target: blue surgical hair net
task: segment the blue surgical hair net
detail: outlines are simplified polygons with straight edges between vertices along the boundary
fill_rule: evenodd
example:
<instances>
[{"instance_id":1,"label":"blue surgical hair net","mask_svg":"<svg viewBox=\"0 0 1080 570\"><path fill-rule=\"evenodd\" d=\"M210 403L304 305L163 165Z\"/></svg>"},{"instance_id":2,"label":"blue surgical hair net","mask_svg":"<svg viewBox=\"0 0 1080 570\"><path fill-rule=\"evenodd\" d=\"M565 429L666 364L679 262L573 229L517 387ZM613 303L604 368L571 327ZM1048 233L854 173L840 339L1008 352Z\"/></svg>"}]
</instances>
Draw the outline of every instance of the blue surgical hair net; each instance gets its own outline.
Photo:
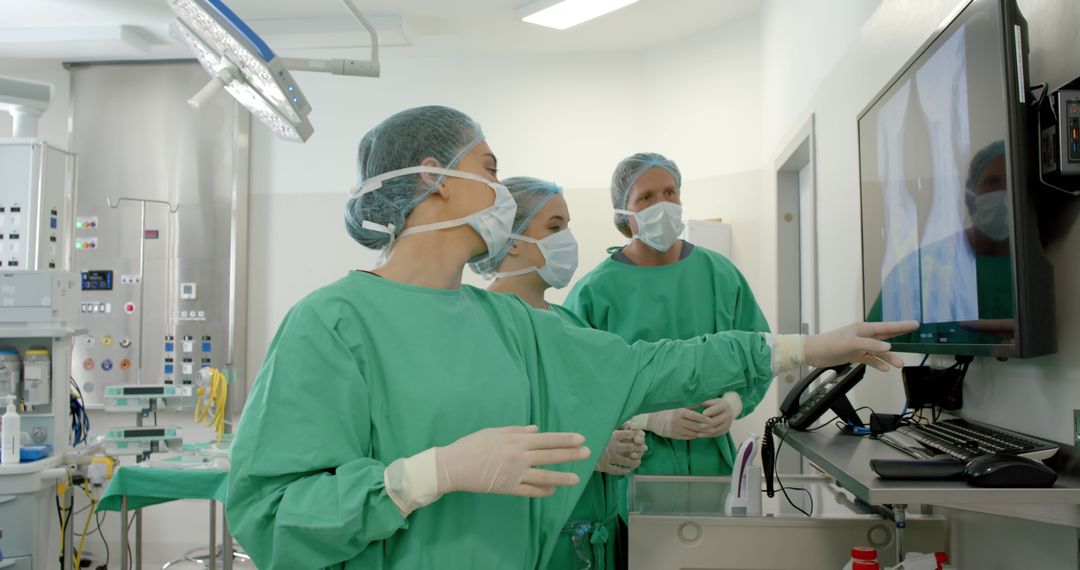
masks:
<instances>
[{"instance_id":1,"label":"blue surgical hair net","mask_svg":"<svg viewBox=\"0 0 1080 570\"><path fill-rule=\"evenodd\" d=\"M530 177L513 177L499 181L508 188L516 203L516 211L512 232L521 236L537 213L555 196L562 193L562 188L552 182ZM495 272L498 266L508 253L512 242L508 242L506 246L495 255L479 262L470 264L470 268L479 275L488 276Z\"/></svg>"},{"instance_id":2,"label":"blue surgical hair net","mask_svg":"<svg viewBox=\"0 0 1080 570\"><path fill-rule=\"evenodd\" d=\"M612 176L610 190L613 209L626 209L629 194L640 175L653 168L661 168L668 171L674 178L677 190L681 192L681 174L676 164L671 160L658 153L637 153L621 161L617 166ZM626 215L615 213L614 218L615 227L624 235L630 237L630 230Z\"/></svg>"},{"instance_id":3,"label":"blue surgical hair net","mask_svg":"<svg viewBox=\"0 0 1080 570\"><path fill-rule=\"evenodd\" d=\"M404 110L391 116L366 133L359 144L357 156L357 188L366 180L383 173L419 165L425 158L434 158L443 168L453 168L463 156L485 138L480 125L460 111L442 106L424 106ZM441 184L441 176L433 186L425 184L418 173L385 180L380 189L363 195L350 197L345 206L344 217L346 231L358 243L372 249L382 249L390 242L390 235L362 228L363 221L369 221L388 227L392 225L398 235L402 231L408 214Z\"/></svg>"}]
</instances>

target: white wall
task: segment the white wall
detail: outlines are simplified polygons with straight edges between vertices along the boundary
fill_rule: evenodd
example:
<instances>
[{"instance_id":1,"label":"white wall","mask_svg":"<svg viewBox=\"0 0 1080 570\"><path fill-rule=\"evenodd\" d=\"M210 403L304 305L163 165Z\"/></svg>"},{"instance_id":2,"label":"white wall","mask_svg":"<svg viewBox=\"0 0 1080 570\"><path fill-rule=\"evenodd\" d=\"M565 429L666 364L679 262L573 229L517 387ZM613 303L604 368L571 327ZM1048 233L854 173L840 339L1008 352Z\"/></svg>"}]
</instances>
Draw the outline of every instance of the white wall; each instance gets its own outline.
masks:
<instances>
[{"instance_id":1,"label":"white wall","mask_svg":"<svg viewBox=\"0 0 1080 570\"><path fill-rule=\"evenodd\" d=\"M813 112L816 122L820 291L822 329L830 329L861 317L861 272L856 115L955 7L955 0L883 0L854 40L810 96L797 101L795 115L780 115L776 133L794 133ZM1080 284L1080 264L1074 260L1080 234L1073 228L1079 205L1073 204L1065 211L1067 234L1049 247L1057 271L1059 355L1026 361L999 362L982 358L973 365L965 385L965 416L1064 442L1072 442L1072 411L1080 400L1080 355L1072 349L1080 338L1080 304L1073 293ZM1037 559L1050 568L1077 568L1076 531L1068 528L967 514L954 517L954 555L963 568L1002 568L1035 567ZM1020 0L1019 4L1030 23L1032 81L1057 85L1080 73L1075 54L1075 33L1080 27L1080 4L1066 1ZM813 10L793 2L774 2L763 7L763 39L770 47L765 50L766 70L771 66L770 54L801 50L799 62L818 59L817 45L798 37L788 45L785 34L771 35L770 29L791 28L791 22L814 22ZM897 372L873 374L856 391L860 403L887 410L899 407L904 399ZM766 236L775 236L775 181L770 179L762 208ZM775 157L787 140L765 143L764 155ZM764 92L767 98L788 90L777 88L766 78ZM787 77L800 64L784 56ZM765 254L771 256L768 267L775 267L775 254L766 247ZM832 57L834 49L826 45L822 57ZM785 8L773 12L769 6Z\"/></svg>"},{"instance_id":2,"label":"white wall","mask_svg":"<svg viewBox=\"0 0 1080 570\"><path fill-rule=\"evenodd\" d=\"M761 89L762 63L758 17L754 15L722 28L678 43L645 52L643 74L637 83L643 91L645 108L634 118L643 127L644 149L660 152L677 162L685 180L696 180L716 175L755 170L758 164L762 138L758 120L762 107Z\"/></svg>"},{"instance_id":3,"label":"white wall","mask_svg":"<svg viewBox=\"0 0 1080 570\"><path fill-rule=\"evenodd\" d=\"M786 138L802 125L811 98L852 42L867 19L876 9L881 0L829 0L827 9L819 0L764 0L761 9L762 80L763 105L762 123L764 160L771 167L775 152L787 142Z\"/></svg>"},{"instance_id":4,"label":"white wall","mask_svg":"<svg viewBox=\"0 0 1080 570\"><path fill-rule=\"evenodd\" d=\"M793 138L809 120L818 89L859 33L867 19L877 8L881 0L841 0L829 3L828 10L815 0L765 0L761 7L762 111L759 124L762 131L761 163L762 174L759 217L763 233L759 241L760 281L754 286L767 317L775 324L777 316L776 187L775 174L780 153L793 142ZM819 176L816 181L820 209L824 207L821 196L829 192L828 181ZM821 330L828 330L830 322L821 306ZM818 285L821 299L835 296ZM825 226L825 220L819 214L818 227ZM821 152L821 140L819 136L817 149Z\"/></svg>"}]
</instances>

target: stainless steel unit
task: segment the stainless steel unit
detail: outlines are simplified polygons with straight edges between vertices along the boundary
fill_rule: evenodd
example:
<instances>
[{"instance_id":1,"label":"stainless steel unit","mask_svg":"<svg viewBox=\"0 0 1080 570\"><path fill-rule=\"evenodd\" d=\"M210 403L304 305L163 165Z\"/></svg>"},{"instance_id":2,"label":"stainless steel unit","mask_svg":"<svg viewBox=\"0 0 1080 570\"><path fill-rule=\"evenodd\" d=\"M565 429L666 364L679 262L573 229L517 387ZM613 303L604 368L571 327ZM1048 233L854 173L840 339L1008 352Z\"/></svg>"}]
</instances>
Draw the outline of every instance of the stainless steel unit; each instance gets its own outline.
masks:
<instances>
[{"instance_id":1,"label":"stainless steel unit","mask_svg":"<svg viewBox=\"0 0 1080 570\"><path fill-rule=\"evenodd\" d=\"M71 256L70 230L73 189L71 183L75 156L37 139L0 139L0 266L5 270L66 270L70 268Z\"/></svg>"},{"instance_id":2,"label":"stainless steel unit","mask_svg":"<svg viewBox=\"0 0 1080 570\"><path fill-rule=\"evenodd\" d=\"M812 516L804 515L788 504L785 495L779 493L773 498L763 497L763 514L759 516L741 516L725 514L725 500L731 488L731 477L632 476L629 512L629 566L630 570L662 568L692 568L700 570L802 570L838 569L844 566L853 546L872 546L878 550L878 556L883 565L894 565L898 559L896 552L934 552L947 550L949 543L949 524L942 516L911 515L906 521L906 550L900 547L903 538L893 522L857 503L853 495L822 476L790 475L783 477L792 501Z\"/></svg>"},{"instance_id":3,"label":"stainless steel unit","mask_svg":"<svg viewBox=\"0 0 1080 570\"><path fill-rule=\"evenodd\" d=\"M195 63L71 65L72 147L80 156L73 270L81 273L80 327L89 331L76 339L73 363L74 377L92 408L104 404L105 386L138 383L183 385L193 383L201 366L232 370L240 381L236 392L244 394L242 353L244 313L242 273L246 265L246 223L249 114L224 94L211 99L196 113L185 100L205 83L205 72Z\"/></svg>"}]
</instances>

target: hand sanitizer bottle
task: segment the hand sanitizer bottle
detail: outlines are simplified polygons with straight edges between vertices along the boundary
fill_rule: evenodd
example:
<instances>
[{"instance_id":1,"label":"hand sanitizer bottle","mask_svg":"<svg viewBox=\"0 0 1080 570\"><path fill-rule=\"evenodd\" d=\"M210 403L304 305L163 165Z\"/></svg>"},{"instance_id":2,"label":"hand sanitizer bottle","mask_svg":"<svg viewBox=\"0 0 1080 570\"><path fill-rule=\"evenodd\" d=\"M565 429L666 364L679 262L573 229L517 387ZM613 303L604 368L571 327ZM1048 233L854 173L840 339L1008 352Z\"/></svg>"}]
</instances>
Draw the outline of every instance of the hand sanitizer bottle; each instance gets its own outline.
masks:
<instances>
[{"instance_id":1,"label":"hand sanitizer bottle","mask_svg":"<svg viewBox=\"0 0 1080 570\"><path fill-rule=\"evenodd\" d=\"M0 440L2 440L2 449L0 449L0 463L5 464L15 464L20 462L21 432L20 418L16 410L15 399L14 395L6 395L7 403L7 409L2 417L3 421L0 430Z\"/></svg>"}]
</instances>

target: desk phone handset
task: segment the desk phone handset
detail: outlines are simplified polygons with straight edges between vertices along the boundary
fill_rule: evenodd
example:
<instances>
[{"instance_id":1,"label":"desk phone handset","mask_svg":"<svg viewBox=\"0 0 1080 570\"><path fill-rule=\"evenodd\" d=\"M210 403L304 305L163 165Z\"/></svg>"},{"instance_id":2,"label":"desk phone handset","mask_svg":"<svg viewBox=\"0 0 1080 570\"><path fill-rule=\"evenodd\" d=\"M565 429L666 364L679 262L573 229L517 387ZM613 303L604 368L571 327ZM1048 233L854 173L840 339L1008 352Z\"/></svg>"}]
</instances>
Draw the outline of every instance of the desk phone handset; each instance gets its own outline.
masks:
<instances>
[{"instance_id":1,"label":"desk phone handset","mask_svg":"<svg viewBox=\"0 0 1080 570\"><path fill-rule=\"evenodd\" d=\"M798 382L789 393L781 406L780 410L788 425L793 429L804 431L811 427L825 412L831 409L842 421L853 427L865 427L845 394L863 378L866 368L865 363L854 366L846 365L816 369ZM804 396L814 382L821 380L815 388Z\"/></svg>"}]
</instances>

